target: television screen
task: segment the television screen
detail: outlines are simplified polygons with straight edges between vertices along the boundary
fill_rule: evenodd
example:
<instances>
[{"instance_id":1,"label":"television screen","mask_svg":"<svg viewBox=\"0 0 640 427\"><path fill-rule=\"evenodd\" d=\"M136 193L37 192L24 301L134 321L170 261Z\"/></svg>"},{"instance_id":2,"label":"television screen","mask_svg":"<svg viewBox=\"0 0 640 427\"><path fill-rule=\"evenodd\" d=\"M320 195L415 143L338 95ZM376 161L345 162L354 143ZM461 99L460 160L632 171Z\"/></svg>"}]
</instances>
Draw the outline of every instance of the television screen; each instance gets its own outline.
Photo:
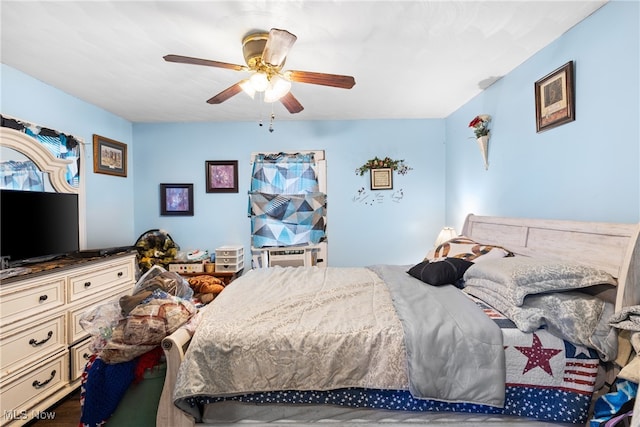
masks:
<instances>
[{"instance_id":1,"label":"television screen","mask_svg":"<svg viewBox=\"0 0 640 427\"><path fill-rule=\"evenodd\" d=\"M74 194L10 190L0 190L0 255L3 259L10 256L9 265L14 266L26 263L42 261L59 255L66 254L79 250L79 218L78 195Z\"/></svg>"}]
</instances>

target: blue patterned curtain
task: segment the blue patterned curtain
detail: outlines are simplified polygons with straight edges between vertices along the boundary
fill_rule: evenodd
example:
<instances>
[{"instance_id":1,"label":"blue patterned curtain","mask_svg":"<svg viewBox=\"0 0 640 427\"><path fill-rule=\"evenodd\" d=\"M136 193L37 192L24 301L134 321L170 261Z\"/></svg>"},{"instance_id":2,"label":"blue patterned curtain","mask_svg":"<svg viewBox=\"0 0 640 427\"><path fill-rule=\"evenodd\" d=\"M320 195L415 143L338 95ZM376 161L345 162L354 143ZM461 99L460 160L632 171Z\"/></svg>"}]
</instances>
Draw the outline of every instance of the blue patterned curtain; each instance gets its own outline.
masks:
<instances>
[{"instance_id":1,"label":"blue patterned curtain","mask_svg":"<svg viewBox=\"0 0 640 427\"><path fill-rule=\"evenodd\" d=\"M249 214L251 218L252 236L252 245L258 248L316 244L325 239L326 225L326 194L319 192L319 189L313 154L289 154L281 153L276 155L257 155L254 163L249 198Z\"/></svg>"},{"instance_id":2,"label":"blue patterned curtain","mask_svg":"<svg viewBox=\"0 0 640 427\"><path fill-rule=\"evenodd\" d=\"M79 141L72 136L61 133L51 129L37 126L33 124L2 116L0 116L0 126L17 130L30 136L45 146L52 155L57 158L72 160L67 168L66 179L69 184L75 187L79 186L80 172L79 168L80 156L80 152ZM3 183L5 182L3 175Z\"/></svg>"},{"instance_id":3,"label":"blue patterned curtain","mask_svg":"<svg viewBox=\"0 0 640 427\"><path fill-rule=\"evenodd\" d=\"M43 174L32 161L25 161L21 162L15 161L5 161L0 163L0 188L7 189L34 191L44 191L44 183Z\"/></svg>"}]
</instances>

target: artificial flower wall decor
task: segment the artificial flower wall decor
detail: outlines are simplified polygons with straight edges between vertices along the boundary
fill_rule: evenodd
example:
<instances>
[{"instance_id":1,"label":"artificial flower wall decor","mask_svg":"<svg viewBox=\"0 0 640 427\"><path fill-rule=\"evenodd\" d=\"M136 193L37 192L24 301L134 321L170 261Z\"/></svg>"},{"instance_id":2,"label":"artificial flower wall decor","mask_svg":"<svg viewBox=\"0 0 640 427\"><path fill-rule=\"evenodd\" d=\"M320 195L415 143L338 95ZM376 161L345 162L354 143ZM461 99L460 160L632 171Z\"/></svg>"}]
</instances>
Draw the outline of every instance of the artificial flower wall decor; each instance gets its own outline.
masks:
<instances>
[{"instance_id":1,"label":"artificial flower wall decor","mask_svg":"<svg viewBox=\"0 0 640 427\"><path fill-rule=\"evenodd\" d=\"M394 160L388 157L382 159L375 157L369 160L355 171L357 175L362 176L368 171L372 169L389 168L395 171L399 174L404 175L408 173L412 168L406 165L403 160Z\"/></svg>"},{"instance_id":2,"label":"artificial flower wall decor","mask_svg":"<svg viewBox=\"0 0 640 427\"><path fill-rule=\"evenodd\" d=\"M491 120L491 116L487 115L478 115L469 123L469 127L473 128L476 138L489 135L488 125Z\"/></svg>"},{"instance_id":3,"label":"artificial flower wall decor","mask_svg":"<svg viewBox=\"0 0 640 427\"><path fill-rule=\"evenodd\" d=\"M469 127L473 128L475 137L478 145L480 149L484 160L485 170L488 170L488 146L489 136L490 132L488 128L488 125L491 120L491 116L484 114L486 115L478 115L469 123Z\"/></svg>"}]
</instances>

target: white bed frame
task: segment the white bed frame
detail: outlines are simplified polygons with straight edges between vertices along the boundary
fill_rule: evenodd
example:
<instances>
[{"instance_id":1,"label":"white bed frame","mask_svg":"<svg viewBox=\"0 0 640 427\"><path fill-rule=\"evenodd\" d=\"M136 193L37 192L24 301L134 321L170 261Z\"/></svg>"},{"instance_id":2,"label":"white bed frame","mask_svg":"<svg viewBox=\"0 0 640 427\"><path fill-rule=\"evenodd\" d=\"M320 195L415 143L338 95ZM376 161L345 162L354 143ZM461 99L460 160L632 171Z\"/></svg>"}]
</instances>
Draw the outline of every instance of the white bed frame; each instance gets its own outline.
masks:
<instances>
[{"instance_id":1,"label":"white bed frame","mask_svg":"<svg viewBox=\"0 0 640 427\"><path fill-rule=\"evenodd\" d=\"M515 218L480 216L469 214L464 223L462 234L482 243L503 245L518 255L559 260L580 262L607 271L618 279L616 298L616 311L622 307L640 305L640 224L627 224ZM162 344L167 360L167 373L157 415L157 427L185 427L194 425L193 419L180 410L173 404L172 395L179 367L191 337L186 330L180 329L163 340ZM504 421L496 420L495 416L491 419L466 416L454 419L449 415L445 421L439 421L443 416L426 414L422 422L427 423L445 422L451 425L475 425L479 423L486 427L490 425L558 425L554 424L510 419ZM640 417L636 417L633 425L640 425ZM636 413L640 413L640 405L636 405ZM384 425L394 425L385 420ZM365 420L366 425L373 424Z\"/></svg>"}]
</instances>

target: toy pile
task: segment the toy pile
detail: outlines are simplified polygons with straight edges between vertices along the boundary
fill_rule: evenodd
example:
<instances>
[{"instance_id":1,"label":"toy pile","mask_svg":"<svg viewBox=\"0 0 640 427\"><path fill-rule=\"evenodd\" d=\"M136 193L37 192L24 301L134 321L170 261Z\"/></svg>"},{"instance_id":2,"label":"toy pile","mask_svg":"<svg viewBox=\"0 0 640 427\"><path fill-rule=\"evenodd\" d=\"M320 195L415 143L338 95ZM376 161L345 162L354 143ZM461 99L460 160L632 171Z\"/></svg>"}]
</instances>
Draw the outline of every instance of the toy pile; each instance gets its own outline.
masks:
<instances>
[{"instance_id":1,"label":"toy pile","mask_svg":"<svg viewBox=\"0 0 640 427\"><path fill-rule=\"evenodd\" d=\"M223 281L215 277L207 275L196 275L198 276L189 277L187 280L194 293L194 298L198 300L203 304L207 304L212 301L224 290L225 286Z\"/></svg>"}]
</instances>

